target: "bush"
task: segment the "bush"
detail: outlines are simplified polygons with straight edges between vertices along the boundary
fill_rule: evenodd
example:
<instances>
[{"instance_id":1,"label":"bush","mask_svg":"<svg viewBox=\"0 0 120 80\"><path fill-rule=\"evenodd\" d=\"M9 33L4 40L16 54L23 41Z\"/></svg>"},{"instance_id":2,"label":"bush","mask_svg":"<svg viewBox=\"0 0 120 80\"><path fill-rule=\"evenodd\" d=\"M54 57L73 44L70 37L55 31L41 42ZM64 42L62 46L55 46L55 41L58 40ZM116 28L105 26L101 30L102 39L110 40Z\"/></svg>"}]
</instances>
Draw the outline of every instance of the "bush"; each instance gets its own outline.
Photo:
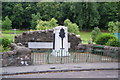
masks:
<instances>
[{"instance_id":1,"label":"bush","mask_svg":"<svg viewBox=\"0 0 120 80\"><path fill-rule=\"evenodd\" d=\"M119 43L118 39L109 39L107 43L106 44L106 45L116 47L120 47L120 41Z\"/></svg>"},{"instance_id":2,"label":"bush","mask_svg":"<svg viewBox=\"0 0 120 80\"><path fill-rule=\"evenodd\" d=\"M0 44L4 47L2 48L8 48L10 45L12 41L10 41L10 40L6 38L2 38L1 40L0 38L0 42L2 42L2 44Z\"/></svg>"},{"instance_id":3,"label":"bush","mask_svg":"<svg viewBox=\"0 0 120 80\"><path fill-rule=\"evenodd\" d=\"M105 45L107 44L105 43L107 43L109 39L116 39L114 40L118 39L113 35L111 34L100 34L102 35L98 35L95 41L96 44Z\"/></svg>"},{"instance_id":4,"label":"bush","mask_svg":"<svg viewBox=\"0 0 120 80\"><path fill-rule=\"evenodd\" d=\"M93 42L94 42L97 36L101 34L101 30L97 27L95 27L93 31L92 29L91 36Z\"/></svg>"},{"instance_id":5,"label":"bush","mask_svg":"<svg viewBox=\"0 0 120 80\"><path fill-rule=\"evenodd\" d=\"M64 22L64 26L68 27L68 32L75 33L75 34L79 34L79 28L77 24L76 23L72 23L69 19L66 19Z\"/></svg>"}]
</instances>

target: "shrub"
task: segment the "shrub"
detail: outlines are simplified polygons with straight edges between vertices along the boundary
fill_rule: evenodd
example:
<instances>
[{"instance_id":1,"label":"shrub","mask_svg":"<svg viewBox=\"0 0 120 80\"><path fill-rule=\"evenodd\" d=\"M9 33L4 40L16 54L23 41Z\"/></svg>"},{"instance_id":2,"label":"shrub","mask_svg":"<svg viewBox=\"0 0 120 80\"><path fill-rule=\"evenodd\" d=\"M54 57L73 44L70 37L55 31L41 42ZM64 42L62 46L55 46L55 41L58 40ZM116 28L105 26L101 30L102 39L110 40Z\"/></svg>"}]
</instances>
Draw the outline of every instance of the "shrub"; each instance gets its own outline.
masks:
<instances>
[{"instance_id":1,"label":"shrub","mask_svg":"<svg viewBox=\"0 0 120 80\"><path fill-rule=\"evenodd\" d=\"M93 42L94 42L97 36L101 34L101 30L97 27L95 27L93 31L92 29L91 36Z\"/></svg>"},{"instance_id":2,"label":"shrub","mask_svg":"<svg viewBox=\"0 0 120 80\"><path fill-rule=\"evenodd\" d=\"M0 42L2 42L2 44L0 44L4 47L2 48L8 48L10 45L12 41L11 41L7 38L2 38L1 40L0 38L1 41Z\"/></svg>"},{"instance_id":3,"label":"shrub","mask_svg":"<svg viewBox=\"0 0 120 80\"><path fill-rule=\"evenodd\" d=\"M75 34L79 34L79 28L77 24L76 23L72 23L69 19L66 19L64 22L64 26L68 27L68 32L75 33Z\"/></svg>"},{"instance_id":4,"label":"shrub","mask_svg":"<svg viewBox=\"0 0 120 80\"><path fill-rule=\"evenodd\" d=\"M116 47L120 47L120 41L119 43L118 39L109 39L107 43L106 44L106 45Z\"/></svg>"},{"instance_id":5,"label":"shrub","mask_svg":"<svg viewBox=\"0 0 120 80\"><path fill-rule=\"evenodd\" d=\"M4 46L0 45L0 52L5 52L9 51L9 48L8 47L4 48L2 47Z\"/></svg>"},{"instance_id":6,"label":"shrub","mask_svg":"<svg viewBox=\"0 0 120 80\"><path fill-rule=\"evenodd\" d=\"M110 34L100 34L102 35L98 35L95 41L96 44L105 45L107 44L105 43L107 43L109 39L117 39L114 35Z\"/></svg>"}]
</instances>

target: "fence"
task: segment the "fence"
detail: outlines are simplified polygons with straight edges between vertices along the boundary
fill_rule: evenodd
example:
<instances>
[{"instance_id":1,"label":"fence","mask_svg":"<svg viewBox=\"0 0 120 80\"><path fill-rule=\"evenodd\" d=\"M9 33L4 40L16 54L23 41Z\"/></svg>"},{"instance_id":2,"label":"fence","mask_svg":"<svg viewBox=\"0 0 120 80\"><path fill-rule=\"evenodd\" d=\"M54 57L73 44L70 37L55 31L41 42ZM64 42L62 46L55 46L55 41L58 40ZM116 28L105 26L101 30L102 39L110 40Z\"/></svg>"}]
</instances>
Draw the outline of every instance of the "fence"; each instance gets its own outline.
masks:
<instances>
[{"instance_id":1,"label":"fence","mask_svg":"<svg viewBox=\"0 0 120 80\"><path fill-rule=\"evenodd\" d=\"M60 64L71 63L75 63L90 62L117 62L118 60L118 51L109 50L109 51L104 50L104 52L100 52L92 53L91 51L87 51L83 53L79 50L73 51L69 51L70 56L54 56L50 53L52 53L52 51L43 51L35 50L37 51L33 51L31 56L32 58L33 64Z\"/></svg>"}]
</instances>

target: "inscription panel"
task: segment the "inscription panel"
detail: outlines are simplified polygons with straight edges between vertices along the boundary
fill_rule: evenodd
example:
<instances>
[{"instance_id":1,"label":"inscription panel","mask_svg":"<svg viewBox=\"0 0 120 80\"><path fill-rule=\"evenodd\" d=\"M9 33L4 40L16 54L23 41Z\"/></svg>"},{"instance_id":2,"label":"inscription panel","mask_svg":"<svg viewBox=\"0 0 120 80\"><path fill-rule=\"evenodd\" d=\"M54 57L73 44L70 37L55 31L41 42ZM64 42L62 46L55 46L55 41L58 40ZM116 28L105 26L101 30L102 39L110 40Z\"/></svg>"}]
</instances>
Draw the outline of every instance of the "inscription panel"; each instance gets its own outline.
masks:
<instances>
[{"instance_id":1,"label":"inscription panel","mask_svg":"<svg viewBox=\"0 0 120 80\"><path fill-rule=\"evenodd\" d=\"M31 48L53 48L53 42L28 42L28 47ZM69 49L70 47L70 43L68 43Z\"/></svg>"}]
</instances>

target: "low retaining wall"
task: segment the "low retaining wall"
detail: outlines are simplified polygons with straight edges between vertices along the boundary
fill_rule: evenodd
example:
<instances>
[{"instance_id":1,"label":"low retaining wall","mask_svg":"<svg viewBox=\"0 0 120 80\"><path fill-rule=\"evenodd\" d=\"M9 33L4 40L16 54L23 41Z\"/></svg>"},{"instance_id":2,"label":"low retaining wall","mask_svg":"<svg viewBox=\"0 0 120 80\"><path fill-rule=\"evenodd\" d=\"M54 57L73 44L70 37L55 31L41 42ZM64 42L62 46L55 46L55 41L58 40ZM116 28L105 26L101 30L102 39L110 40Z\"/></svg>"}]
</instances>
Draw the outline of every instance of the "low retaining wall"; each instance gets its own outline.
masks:
<instances>
[{"instance_id":1,"label":"low retaining wall","mask_svg":"<svg viewBox=\"0 0 120 80\"><path fill-rule=\"evenodd\" d=\"M76 50L81 50L83 52L91 52L92 51L94 46L100 46L104 48L102 50L98 48L97 50L100 50L104 52L100 52L103 53L100 55L106 55L112 57L117 57L117 59L120 53L120 47L114 47L102 45L90 44L79 44L76 48ZM95 54L99 54L101 53L99 52Z\"/></svg>"}]
</instances>

